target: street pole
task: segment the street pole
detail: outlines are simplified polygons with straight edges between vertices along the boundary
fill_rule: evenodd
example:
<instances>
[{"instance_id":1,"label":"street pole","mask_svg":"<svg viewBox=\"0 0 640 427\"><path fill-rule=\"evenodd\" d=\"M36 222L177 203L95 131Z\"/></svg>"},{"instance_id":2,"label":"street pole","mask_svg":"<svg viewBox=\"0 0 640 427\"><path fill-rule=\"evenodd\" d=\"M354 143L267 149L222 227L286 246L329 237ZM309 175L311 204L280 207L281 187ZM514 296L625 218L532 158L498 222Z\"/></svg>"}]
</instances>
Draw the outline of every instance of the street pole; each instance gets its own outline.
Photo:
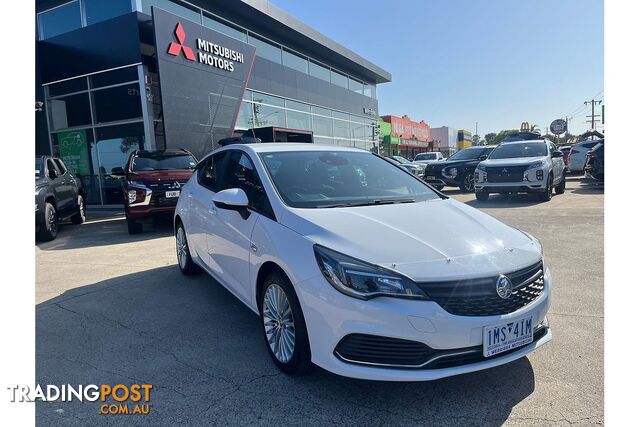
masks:
<instances>
[{"instance_id":1,"label":"street pole","mask_svg":"<svg viewBox=\"0 0 640 427\"><path fill-rule=\"evenodd\" d=\"M598 105L602 103L602 100L596 100L592 99L591 101L585 101L583 105L587 105L591 104L591 115L586 117L591 119L591 130L595 129L595 118L600 116L595 114L595 105L598 104Z\"/></svg>"}]
</instances>

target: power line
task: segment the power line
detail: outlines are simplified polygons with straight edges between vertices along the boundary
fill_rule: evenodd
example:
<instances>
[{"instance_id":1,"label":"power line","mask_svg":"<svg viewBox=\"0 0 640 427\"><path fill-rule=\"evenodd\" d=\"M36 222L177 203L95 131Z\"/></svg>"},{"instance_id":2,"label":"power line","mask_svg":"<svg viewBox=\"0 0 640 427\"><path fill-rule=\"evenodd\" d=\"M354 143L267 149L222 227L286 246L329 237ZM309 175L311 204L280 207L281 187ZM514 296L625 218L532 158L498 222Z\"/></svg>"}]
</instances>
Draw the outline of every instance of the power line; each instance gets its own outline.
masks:
<instances>
[{"instance_id":1,"label":"power line","mask_svg":"<svg viewBox=\"0 0 640 427\"><path fill-rule=\"evenodd\" d=\"M591 115L589 115L585 116L589 119L590 117L591 125L591 129L594 130L595 128L596 117L600 117L600 115L595 114L595 106L596 104L600 105L602 102L602 100L596 100L592 98L590 101L584 101L585 106L590 104L591 106Z\"/></svg>"}]
</instances>

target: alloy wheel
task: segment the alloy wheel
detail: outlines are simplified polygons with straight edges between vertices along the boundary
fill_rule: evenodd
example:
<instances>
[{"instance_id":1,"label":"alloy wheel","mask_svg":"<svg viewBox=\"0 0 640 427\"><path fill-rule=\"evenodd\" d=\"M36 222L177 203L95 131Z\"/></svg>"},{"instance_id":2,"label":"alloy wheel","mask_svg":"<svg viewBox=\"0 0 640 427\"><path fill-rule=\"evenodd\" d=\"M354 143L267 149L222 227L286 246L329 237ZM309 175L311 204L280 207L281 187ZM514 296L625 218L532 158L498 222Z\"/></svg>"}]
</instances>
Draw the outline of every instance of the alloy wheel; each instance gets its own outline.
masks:
<instances>
[{"instance_id":1,"label":"alloy wheel","mask_svg":"<svg viewBox=\"0 0 640 427\"><path fill-rule=\"evenodd\" d=\"M83 223L84 222L86 218L85 205L84 200L82 196L78 196L79 213Z\"/></svg>"},{"instance_id":2,"label":"alloy wheel","mask_svg":"<svg viewBox=\"0 0 640 427\"><path fill-rule=\"evenodd\" d=\"M293 315L290 303L283 289L278 284L270 284L265 292L262 307L263 322L268 344L273 355L282 363L288 363L293 356L295 345L295 329Z\"/></svg>"},{"instance_id":3,"label":"alloy wheel","mask_svg":"<svg viewBox=\"0 0 640 427\"><path fill-rule=\"evenodd\" d=\"M48 211L47 220L48 230L54 235L57 231L58 226L57 221L57 214L55 210L56 209L49 209Z\"/></svg>"},{"instance_id":4,"label":"alloy wheel","mask_svg":"<svg viewBox=\"0 0 640 427\"><path fill-rule=\"evenodd\" d=\"M474 179L473 174L469 173L470 174L467 174L464 180L464 185L465 189L467 192L471 192L474 191Z\"/></svg>"},{"instance_id":5,"label":"alloy wheel","mask_svg":"<svg viewBox=\"0 0 640 427\"><path fill-rule=\"evenodd\" d=\"M177 256L180 267L184 269L187 263L187 242L185 233L184 229L181 225L177 230L176 241L176 246Z\"/></svg>"}]
</instances>

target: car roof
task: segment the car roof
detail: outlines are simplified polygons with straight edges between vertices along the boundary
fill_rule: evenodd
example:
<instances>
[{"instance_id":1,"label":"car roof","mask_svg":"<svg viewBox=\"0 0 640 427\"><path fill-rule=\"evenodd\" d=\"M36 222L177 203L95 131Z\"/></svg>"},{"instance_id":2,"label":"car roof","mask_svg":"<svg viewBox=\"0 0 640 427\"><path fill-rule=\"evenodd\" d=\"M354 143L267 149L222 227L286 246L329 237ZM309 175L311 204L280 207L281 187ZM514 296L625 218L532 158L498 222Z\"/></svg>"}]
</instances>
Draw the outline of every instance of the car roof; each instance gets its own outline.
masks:
<instances>
[{"instance_id":1,"label":"car roof","mask_svg":"<svg viewBox=\"0 0 640 427\"><path fill-rule=\"evenodd\" d=\"M150 157L162 155L188 155L192 154L183 149L164 149L162 150L137 150L134 154L140 157L144 157L148 156Z\"/></svg>"},{"instance_id":2,"label":"car roof","mask_svg":"<svg viewBox=\"0 0 640 427\"><path fill-rule=\"evenodd\" d=\"M503 144L519 144L538 143L544 143L547 141L543 139L537 139L535 140L523 140L509 141L505 141L501 143Z\"/></svg>"},{"instance_id":3,"label":"car roof","mask_svg":"<svg viewBox=\"0 0 640 427\"><path fill-rule=\"evenodd\" d=\"M334 151L357 152L365 152L369 153L369 151L357 148L332 145L325 145L313 143L253 143L249 144L233 144L225 146L224 148L237 148L244 147L258 153L282 152L301 151Z\"/></svg>"}]
</instances>

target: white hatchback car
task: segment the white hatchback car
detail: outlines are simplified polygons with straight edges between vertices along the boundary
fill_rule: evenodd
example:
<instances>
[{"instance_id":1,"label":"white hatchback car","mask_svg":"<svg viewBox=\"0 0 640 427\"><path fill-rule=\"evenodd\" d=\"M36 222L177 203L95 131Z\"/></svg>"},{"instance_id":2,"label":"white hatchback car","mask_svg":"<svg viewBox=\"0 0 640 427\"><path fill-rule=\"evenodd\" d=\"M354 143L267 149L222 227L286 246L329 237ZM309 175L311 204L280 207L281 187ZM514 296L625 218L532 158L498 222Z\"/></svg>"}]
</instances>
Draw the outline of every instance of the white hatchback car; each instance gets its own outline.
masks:
<instances>
[{"instance_id":1,"label":"white hatchback car","mask_svg":"<svg viewBox=\"0 0 640 427\"><path fill-rule=\"evenodd\" d=\"M570 172L583 172L586 164L587 158L587 153L597 144L602 141L598 140L587 140L585 141L581 141L576 143L571 146L571 150L568 157L567 168Z\"/></svg>"},{"instance_id":2,"label":"white hatchback car","mask_svg":"<svg viewBox=\"0 0 640 427\"><path fill-rule=\"evenodd\" d=\"M262 143L224 146L203 159L181 193L175 215L176 249L181 272L189 275L203 269L261 317L266 346L275 364L286 373L301 374L315 364L338 375L375 380L429 380L490 368L521 358L552 339L546 316L552 279L544 265L542 247L537 239L467 205L436 192L418 178L377 155L358 149L310 144Z\"/></svg>"}]
</instances>

